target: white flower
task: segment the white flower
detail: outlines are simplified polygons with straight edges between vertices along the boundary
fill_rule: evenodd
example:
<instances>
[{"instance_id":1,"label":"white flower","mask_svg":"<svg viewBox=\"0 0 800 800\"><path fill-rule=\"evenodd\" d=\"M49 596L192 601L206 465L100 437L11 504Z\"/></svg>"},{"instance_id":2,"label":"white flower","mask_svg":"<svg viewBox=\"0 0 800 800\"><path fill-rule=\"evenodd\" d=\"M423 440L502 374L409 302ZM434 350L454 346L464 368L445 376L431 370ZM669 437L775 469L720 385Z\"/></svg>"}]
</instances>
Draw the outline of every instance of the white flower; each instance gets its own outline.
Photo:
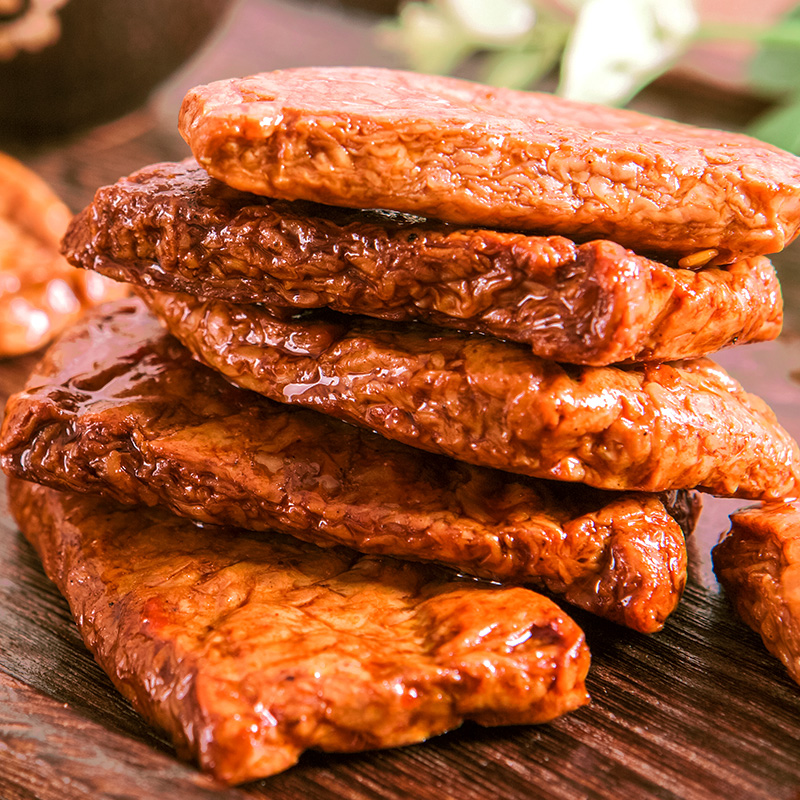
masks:
<instances>
[{"instance_id":1,"label":"white flower","mask_svg":"<svg viewBox=\"0 0 800 800\"><path fill-rule=\"evenodd\" d=\"M484 43L497 45L511 43L519 40L531 31L536 22L536 11L531 0L438 0L442 10L458 23L465 33Z\"/></svg>"},{"instance_id":2,"label":"white flower","mask_svg":"<svg viewBox=\"0 0 800 800\"><path fill-rule=\"evenodd\" d=\"M572 99L609 104L625 103L639 88L668 67L683 50L698 27L698 19L692 0L572 0L578 8L578 16L563 58L559 94Z\"/></svg>"}]
</instances>

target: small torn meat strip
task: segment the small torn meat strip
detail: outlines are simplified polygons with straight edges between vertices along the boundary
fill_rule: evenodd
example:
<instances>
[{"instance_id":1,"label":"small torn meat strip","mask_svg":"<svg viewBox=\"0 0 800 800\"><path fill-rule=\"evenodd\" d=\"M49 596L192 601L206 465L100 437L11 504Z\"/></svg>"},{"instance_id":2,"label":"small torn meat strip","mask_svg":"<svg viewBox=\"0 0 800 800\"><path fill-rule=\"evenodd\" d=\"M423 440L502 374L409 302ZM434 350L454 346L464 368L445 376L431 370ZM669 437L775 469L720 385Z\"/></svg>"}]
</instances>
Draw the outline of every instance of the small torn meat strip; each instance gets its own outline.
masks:
<instances>
[{"instance_id":1,"label":"small torn meat strip","mask_svg":"<svg viewBox=\"0 0 800 800\"><path fill-rule=\"evenodd\" d=\"M723 369L707 359L630 367L575 367L539 359L523 346L489 337L414 324L389 323L360 317L308 314L284 322L259 305L246 306L138 288L150 306L197 357L235 383L279 401L305 406L372 429L391 439L472 463L542 478L585 483L599 488L653 492L692 487L723 496L775 499L796 492L800 466L800 449L762 400L745 392Z\"/></svg>"},{"instance_id":2,"label":"small torn meat strip","mask_svg":"<svg viewBox=\"0 0 800 800\"><path fill-rule=\"evenodd\" d=\"M66 597L86 644L119 690L150 723L167 732L181 757L195 759L201 767L231 785L271 775L293 765L305 749L347 752L404 745L424 740L469 720L488 726L547 722L588 702L584 684L590 656L579 627L549 599L524 588L500 588L458 579L435 567L361 555L345 548L316 548L279 535L265 536L233 528L199 527L159 509L125 508L96 496L63 493L29 483L10 481L10 506L23 532L38 551L48 575Z\"/></svg>"},{"instance_id":3,"label":"small torn meat strip","mask_svg":"<svg viewBox=\"0 0 800 800\"><path fill-rule=\"evenodd\" d=\"M679 521L689 531L697 513L691 493L679 492L661 497L639 493L607 493L584 486L531 480L472 466L410 448L320 414L279 404L234 386L193 359L137 301L128 301L87 319L52 347L29 380L28 389L10 399L0 441L3 468L11 475L66 490L97 493L131 504L165 505L176 513L206 523L231 524L262 531L274 529L320 545L345 544L363 552L443 563L462 572L497 580L540 584L592 612L644 632L658 631L677 604L686 580L686 548Z\"/></svg>"},{"instance_id":4,"label":"small torn meat strip","mask_svg":"<svg viewBox=\"0 0 800 800\"><path fill-rule=\"evenodd\" d=\"M636 255L610 240L578 244L559 236L540 237L482 229L465 229L391 213L373 213L273 200L237 191L210 177L193 160L152 165L97 191L92 203L75 218L64 241L64 252L74 265L144 286L240 303L254 302L294 309L323 307L390 320L417 320L441 326L485 333L526 344L538 356L564 362L601 365L631 360L646 361L699 357L730 344L776 338L782 325L782 301L776 273L766 258L746 259L726 268L676 269Z\"/></svg>"},{"instance_id":5,"label":"small torn meat strip","mask_svg":"<svg viewBox=\"0 0 800 800\"><path fill-rule=\"evenodd\" d=\"M739 511L731 516L732 527L712 552L715 573L741 618L760 635L767 649L782 662L794 680L800 684L800 511L796 503L777 503Z\"/></svg>"},{"instance_id":6,"label":"small torn meat strip","mask_svg":"<svg viewBox=\"0 0 800 800\"><path fill-rule=\"evenodd\" d=\"M778 252L796 236L800 225L800 158L740 134L701 129L632 112L565 100L551 95L485 86L457 79L373 68L305 68L276 71L213 83L190 90L182 103L180 129L200 164L213 176L237 189L289 200L302 199L355 208L385 208L462 224L611 239L639 253L689 259L689 263L730 263L742 257Z\"/></svg>"}]
</instances>

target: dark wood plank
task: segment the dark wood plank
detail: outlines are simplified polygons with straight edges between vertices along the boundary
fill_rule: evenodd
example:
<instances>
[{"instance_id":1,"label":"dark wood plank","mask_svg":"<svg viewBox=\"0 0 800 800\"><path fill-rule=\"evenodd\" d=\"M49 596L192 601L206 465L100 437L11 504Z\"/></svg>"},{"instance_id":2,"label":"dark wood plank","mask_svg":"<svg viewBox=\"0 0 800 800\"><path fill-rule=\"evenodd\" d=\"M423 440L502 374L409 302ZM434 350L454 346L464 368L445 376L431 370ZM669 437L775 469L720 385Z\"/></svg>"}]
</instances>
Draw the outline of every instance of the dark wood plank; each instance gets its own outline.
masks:
<instances>
[{"instance_id":1,"label":"dark wood plank","mask_svg":"<svg viewBox=\"0 0 800 800\"><path fill-rule=\"evenodd\" d=\"M143 797L168 796L179 790L180 796L194 800L206 800L219 797L219 788L214 782L164 754L115 730L110 730L73 711L69 703L58 702L39 693L7 675L0 673L0 782L4 800L33 797L43 800L62 800L66 798L106 798L116 800L137 800ZM226 793L229 798L246 798L246 793L232 790Z\"/></svg>"},{"instance_id":2,"label":"dark wood plank","mask_svg":"<svg viewBox=\"0 0 800 800\"><path fill-rule=\"evenodd\" d=\"M487 730L471 725L425 744L399 750L350 755L307 754L295 769L236 790L218 787L175 759L167 742L147 727L113 688L81 643L65 602L46 579L31 548L17 532L2 499L0 503L0 799L47 800L81 798L257 798L378 800L426 800L640 798L799 800L800 779L800 691L751 631L735 619L712 574L709 553L736 501L708 501L691 548L691 580L681 607L661 634L647 638L573 611L585 630L594 656L590 680L593 704L568 717L541 727ZM152 161L182 158L188 152L175 130L176 99L189 84L218 77L301 63L392 63L374 46L368 22L310 6L252 0L241 5L224 38L166 87L149 108L73 139L33 151L20 144L16 153L44 175L74 209L86 204L96 187ZM766 398L795 437L800 434L800 247L797 243L776 258L787 303L786 333L780 342L730 350L718 359L749 388ZM746 98L717 100L703 90L681 91L666 83L654 88L637 101L641 109L707 125L740 127L755 106ZM0 362L0 401L20 387L36 356Z\"/></svg>"}]
</instances>

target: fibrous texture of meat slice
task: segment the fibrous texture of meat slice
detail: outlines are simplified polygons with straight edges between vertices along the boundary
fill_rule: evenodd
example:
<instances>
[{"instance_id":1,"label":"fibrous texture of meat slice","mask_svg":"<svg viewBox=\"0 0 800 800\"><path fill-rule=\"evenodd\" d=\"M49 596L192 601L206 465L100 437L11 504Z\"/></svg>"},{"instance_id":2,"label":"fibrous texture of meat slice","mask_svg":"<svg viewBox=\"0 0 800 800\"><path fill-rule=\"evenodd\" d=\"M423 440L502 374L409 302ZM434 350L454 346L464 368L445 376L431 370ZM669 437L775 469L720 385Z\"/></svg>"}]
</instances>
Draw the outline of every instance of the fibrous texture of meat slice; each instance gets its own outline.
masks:
<instances>
[{"instance_id":1,"label":"fibrous texture of meat slice","mask_svg":"<svg viewBox=\"0 0 800 800\"><path fill-rule=\"evenodd\" d=\"M784 503L748 509L732 514L732 528L712 552L715 573L742 619L761 636L766 648L783 663L794 680L800 683L800 511L796 504Z\"/></svg>"},{"instance_id":2,"label":"fibrous texture of meat slice","mask_svg":"<svg viewBox=\"0 0 800 800\"><path fill-rule=\"evenodd\" d=\"M119 279L162 289L242 303L259 302L294 308L330 307L339 311L395 320L416 320L459 329L477 331L528 344L537 355L559 361L600 365L629 360L665 360L703 356L732 343L776 338L781 328L782 306L777 276L766 258L747 259L725 269L679 270L641 257L610 241L595 241L580 245L561 237L536 237L478 229L464 229L412 218L272 200L237 191L213 179L193 161L150 166L96 193L93 203L76 217L65 239L65 253L73 264Z\"/></svg>"},{"instance_id":3,"label":"fibrous texture of meat slice","mask_svg":"<svg viewBox=\"0 0 800 800\"><path fill-rule=\"evenodd\" d=\"M774 498L796 494L800 463L799 448L761 399L747 393L718 366L708 360L624 367L569 367L535 357L523 346L489 337L412 324L403 325L341 315L280 321L259 305L248 306L138 289L171 330L197 357L238 384L283 402L303 405L375 430L392 439L473 463L544 478L580 482L606 489L653 491L700 487L717 495Z\"/></svg>"},{"instance_id":4,"label":"fibrous texture of meat slice","mask_svg":"<svg viewBox=\"0 0 800 800\"><path fill-rule=\"evenodd\" d=\"M800 159L742 135L704 130L627 111L577 103L548 95L483 86L455 79L379 69L349 68L307 68L272 72L200 86L188 92L182 105L180 127L197 160L215 177L238 189L290 200L300 199L358 208L387 208L464 224L612 239L639 252L684 257L708 250L707 259L726 264L743 256L777 252L796 236L800 223Z\"/></svg>"},{"instance_id":5,"label":"fibrous texture of meat slice","mask_svg":"<svg viewBox=\"0 0 800 800\"><path fill-rule=\"evenodd\" d=\"M32 483L10 482L11 511L42 558L46 572L66 597L87 645L117 687L149 721L167 732L178 750L224 781L237 783L273 774L293 765L304 750L352 751L409 744L456 727L467 718L487 726L546 722L587 702L584 680L590 660L581 630L551 601L527 589L493 587L473 581L459 581L434 567L364 556L344 548L315 548L282 536L264 536L232 528L201 528L158 509L125 508L90 495L64 494Z\"/></svg>"},{"instance_id":6,"label":"fibrous texture of meat slice","mask_svg":"<svg viewBox=\"0 0 800 800\"><path fill-rule=\"evenodd\" d=\"M0 446L5 470L17 477L73 491L100 493L128 503L164 504L177 513L207 523L230 523L257 530L276 529L319 544L346 544L365 552L436 561L485 578L542 584L588 610L642 631L658 630L678 602L685 580L685 542L675 515L688 529L694 523L692 501L684 492L663 500L653 495L604 493L587 487L528 480L427 454L315 413L278 404L233 386L197 362L137 303L130 300L105 316L98 314L60 339L31 377L26 391L9 400Z\"/></svg>"},{"instance_id":7,"label":"fibrous texture of meat slice","mask_svg":"<svg viewBox=\"0 0 800 800\"><path fill-rule=\"evenodd\" d=\"M108 299L124 295L128 290L99 275L72 269L59 251L60 239L66 230L72 214L44 181L12 157L0 153L0 357L14 356L38 349L82 314L85 308Z\"/></svg>"}]
</instances>

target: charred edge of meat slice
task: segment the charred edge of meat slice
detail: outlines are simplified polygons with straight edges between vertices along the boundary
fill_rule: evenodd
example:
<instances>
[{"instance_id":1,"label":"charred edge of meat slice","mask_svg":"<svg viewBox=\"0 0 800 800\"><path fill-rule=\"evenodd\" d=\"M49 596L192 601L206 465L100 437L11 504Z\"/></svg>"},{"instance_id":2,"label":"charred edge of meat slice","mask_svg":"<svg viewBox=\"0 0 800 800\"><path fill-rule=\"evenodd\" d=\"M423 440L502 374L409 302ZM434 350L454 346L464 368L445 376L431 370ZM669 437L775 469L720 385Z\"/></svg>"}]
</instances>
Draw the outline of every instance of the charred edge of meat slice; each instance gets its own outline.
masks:
<instances>
[{"instance_id":1,"label":"charred edge of meat slice","mask_svg":"<svg viewBox=\"0 0 800 800\"><path fill-rule=\"evenodd\" d=\"M403 216L278 201L236 191L209 176L194 161L155 164L96 192L93 203L75 218L64 240L64 251L74 265L152 288L241 303L265 303L278 310L330 307L337 311L393 320L416 320L457 329L480 332L527 344L536 355L558 361L600 365L632 360L648 361L698 357L735 343L773 339L781 332L782 302L776 273L766 258L747 259L724 269L679 270L641 257L610 241L594 241L579 245L567 239L461 228Z\"/></svg>"},{"instance_id":2,"label":"charred edge of meat slice","mask_svg":"<svg viewBox=\"0 0 800 800\"><path fill-rule=\"evenodd\" d=\"M41 556L46 572L66 597L86 643L122 694L153 724L167 732L182 757L191 758L224 782L239 783L273 774L291 766L306 748L347 752L409 744L452 729L468 718L484 725L541 723L587 703L584 681L590 660L581 630L552 601L528 590L457 581L433 567L359 555L344 548L317 549L283 536L263 536L231 528L198 527L158 509L125 508L94 496L63 493L14 479L9 483L11 507L22 529Z\"/></svg>"},{"instance_id":3,"label":"charred edge of meat slice","mask_svg":"<svg viewBox=\"0 0 800 800\"><path fill-rule=\"evenodd\" d=\"M702 496L696 492L676 491L662 493L659 497L668 513L678 524L686 537L692 534L695 528L702 509Z\"/></svg>"},{"instance_id":4,"label":"charred edge of meat slice","mask_svg":"<svg viewBox=\"0 0 800 800\"><path fill-rule=\"evenodd\" d=\"M139 287L137 291L196 357L235 383L278 401L305 406L375 430L391 439L476 464L543 478L583 483L606 489L656 492L695 487L723 496L772 499L795 495L800 468L800 450L763 401L747 393L719 367L708 359L633 367L576 367L538 359L522 346L488 337L414 324L387 323L360 317L311 313L283 322L267 309L164 293Z\"/></svg>"},{"instance_id":5,"label":"charred edge of meat slice","mask_svg":"<svg viewBox=\"0 0 800 800\"><path fill-rule=\"evenodd\" d=\"M347 544L361 551L443 563L459 570L495 580L539 583L589 610L644 632L658 630L677 603L685 581L685 543L679 526L655 495L606 493L586 486L530 480L421 452L319 414L278 404L233 386L216 373L193 360L188 351L169 337L139 301L126 301L88 319L52 348L31 377L27 390L10 399L0 442L3 466L9 474L71 491L102 493L128 503L165 504L175 512L207 523L231 523L257 530L274 528L319 544Z\"/></svg>"}]
</instances>

